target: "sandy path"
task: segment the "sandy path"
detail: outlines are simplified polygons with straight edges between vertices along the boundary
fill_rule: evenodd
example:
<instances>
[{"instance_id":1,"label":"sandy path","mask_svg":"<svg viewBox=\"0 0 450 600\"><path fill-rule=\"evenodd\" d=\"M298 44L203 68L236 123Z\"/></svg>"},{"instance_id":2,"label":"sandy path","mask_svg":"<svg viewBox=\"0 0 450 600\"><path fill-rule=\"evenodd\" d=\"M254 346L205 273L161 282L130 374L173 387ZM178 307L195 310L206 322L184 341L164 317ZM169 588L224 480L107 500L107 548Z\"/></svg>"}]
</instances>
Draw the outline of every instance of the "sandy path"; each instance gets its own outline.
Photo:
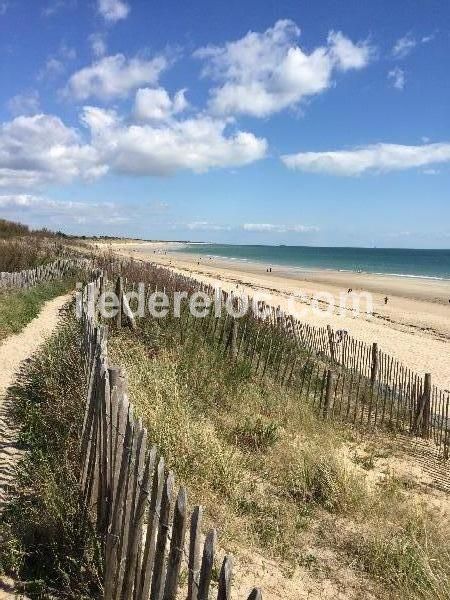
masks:
<instances>
[{"instance_id":1,"label":"sandy path","mask_svg":"<svg viewBox=\"0 0 450 600\"><path fill-rule=\"evenodd\" d=\"M68 294L51 300L46 303L37 317L33 320L18 334L8 337L0 346L0 509L4 502L8 491L11 485L14 474L14 467L21 453L16 444L17 436L17 431L11 423L9 402L5 400L7 389L13 383L23 361L32 355L55 328L59 319L59 311L70 299L72 295Z\"/></svg>"}]
</instances>

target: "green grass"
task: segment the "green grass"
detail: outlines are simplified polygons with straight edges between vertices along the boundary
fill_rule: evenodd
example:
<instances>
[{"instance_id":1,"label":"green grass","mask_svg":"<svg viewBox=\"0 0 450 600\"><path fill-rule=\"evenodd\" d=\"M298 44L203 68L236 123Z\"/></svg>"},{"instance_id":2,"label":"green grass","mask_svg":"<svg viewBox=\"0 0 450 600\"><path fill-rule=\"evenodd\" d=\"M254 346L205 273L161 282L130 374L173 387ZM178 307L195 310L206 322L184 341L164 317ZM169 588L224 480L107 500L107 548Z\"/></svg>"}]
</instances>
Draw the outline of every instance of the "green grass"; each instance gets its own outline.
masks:
<instances>
[{"instance_id":1,"label":"green grass","mask_svg":"<svg viewBox=\"0 0 450 600\"><path fill-rule=\"evenodd\" d=\"M15 418L21 429L21 441L27 449L26 457L19 465L17 472L19 495L4 511L0 528L0 572L13 576L16 581L26 581L25 594L33 599L66 598L77 600L95 598L99 596L96 539L86 526L78 492L78 460L79 438L84 412L85 377L81 365L78 342L79 327L69 315L64 324L26 366L15 388L10 391L16 410Z\"/></svg>"},{"instance_id":2,"label":"green grass","mask_svg":"<svg viewBox=\"0 0 450 600\"><path fill-rule=\"evenodd\" d=\"M63 280L57 280L50 282L41 284L25 290L0 291L0 341L10 335L18 333L32 320L37 317L43 305L48 301L58 296L65 294L69 291L74 288L75 282L74 278L68 278Z\"/></svg>"},{"instance_id":3,"label":"green grass","mask_svg":"<svg viewBox=\"0 0 450 600\"><path fill-rule=\"evenodd\" d=\"M330 567L326 560L316 558L324 547L338 556L342 565L361 573L361 587L368 574L380 598L449 599L448 579L450 572L448 528L438 527L432 514L388 477L385 483L369 486L365 477L373 467L345 457L348 443L356 440L352 430L335 422L325 422L316 415L308 402L291 389L282 388L267 378L263 381L253 375L246 362L235 363L217 352L200 334L190 331L180 340L179 323L168 320L141 320L139 336L126 330L114 333L109 345L111 360L125 368L129 381L129 394L148 430L150 440L159 446L170 467L188 488L192 502L206 506L212 524L219 528L221 544L233 552L252 549L282 562L288 570L296 566L305 567L305 547L314 569L326 574Z\"/></svg>"},{"instance_id":4,"label":"green grass","mask_svg":"<svg viewBox=\"0 0 450 600\"><path fill-rule=\"evenodd\" d=\"M124 331L109 342L112 361L125 367L129 380L130 394L149 431L149 439L156 443L179 478L188 486L192 500L207 505L214 524L221 529L221 543L229 543L231 549L245 539L248 545L263 548L271 555L294 562L302 549L301 532L315 510L345 513L359 497L359 484L334 455L344 440L344 432L316 419L308 405L300 403L295 393L253 378L246 365L220 360L209 346L199 339L177 349L164 347L150 348L145 340L154 339L156 332L146 331L142 340ZM317 451L322 457L322 463L312 461Z\"/></svg>"}]
</instances>

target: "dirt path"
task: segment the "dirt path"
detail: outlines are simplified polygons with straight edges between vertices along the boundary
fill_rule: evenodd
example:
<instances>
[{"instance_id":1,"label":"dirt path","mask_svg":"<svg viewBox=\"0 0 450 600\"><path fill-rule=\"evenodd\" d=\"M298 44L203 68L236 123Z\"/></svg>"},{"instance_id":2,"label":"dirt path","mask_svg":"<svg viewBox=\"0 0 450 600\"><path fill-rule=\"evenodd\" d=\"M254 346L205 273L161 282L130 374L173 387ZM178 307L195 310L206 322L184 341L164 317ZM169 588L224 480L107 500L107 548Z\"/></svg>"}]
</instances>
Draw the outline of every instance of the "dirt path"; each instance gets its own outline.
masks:
<instances>
[{"instance_id":1,"label":"dirt path","mask_svg":"<svg viewBox=\"0 0 450 600\"><path fill-rule=\"evenodd\" d=\"M9 337L0 344L0 511L11 484L14 473L14 467L21 453L16 443L17 433L10 420L10 407L5 399L7 390L14 381L22 362L33 354L45 339L55 328L59 319L59 312L63 305L70 299L71 295L69 294L52 299L46 303L37 317L33 320L18 334Z\"/></svg>"}]
</instances>

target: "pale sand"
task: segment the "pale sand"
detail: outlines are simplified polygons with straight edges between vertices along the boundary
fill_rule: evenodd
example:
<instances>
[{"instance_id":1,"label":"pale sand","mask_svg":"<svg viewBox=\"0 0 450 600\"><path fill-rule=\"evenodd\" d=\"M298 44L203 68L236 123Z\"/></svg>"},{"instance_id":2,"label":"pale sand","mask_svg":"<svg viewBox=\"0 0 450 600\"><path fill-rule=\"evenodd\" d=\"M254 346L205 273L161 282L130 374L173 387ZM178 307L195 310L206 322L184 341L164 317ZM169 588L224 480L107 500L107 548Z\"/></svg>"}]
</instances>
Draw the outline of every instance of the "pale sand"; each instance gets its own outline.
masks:
<instances>
[{"instance_id":1,"label":"pale sand","mask_svg":"<svg viewBox=\"0 0 450 600\"><path fill-rule=\"evenodd\" d=\"M222 259L211 259L207 257L172 251L183 246L177 242L113 242L110 247L120 254L161 264L205 282L219 282L223 289L239 291L253 296L257 293L271 293L271 304L282 308L300 312L302 321L315 325L325 326L329 323L335 329L345 329L354 337L367 343L377 342L382 350L392 355L420 374L430 371L434 385L450 390L450 281L330 271L301 271L284 267L272 267L272 273L266 273L266 265ZM327 292L333 294L338 305L340 293L347 297L347 288L352 288L355 293L363 291L371 292L373 299L373 315L363 313L356 316L348 309L341 314L311 311L310 300L314 294ZM306 302L293 301L293 295L301 292L307 296ZM389 301L386 306L383 299L387 294Z\"/></svg>"}]
</instances>

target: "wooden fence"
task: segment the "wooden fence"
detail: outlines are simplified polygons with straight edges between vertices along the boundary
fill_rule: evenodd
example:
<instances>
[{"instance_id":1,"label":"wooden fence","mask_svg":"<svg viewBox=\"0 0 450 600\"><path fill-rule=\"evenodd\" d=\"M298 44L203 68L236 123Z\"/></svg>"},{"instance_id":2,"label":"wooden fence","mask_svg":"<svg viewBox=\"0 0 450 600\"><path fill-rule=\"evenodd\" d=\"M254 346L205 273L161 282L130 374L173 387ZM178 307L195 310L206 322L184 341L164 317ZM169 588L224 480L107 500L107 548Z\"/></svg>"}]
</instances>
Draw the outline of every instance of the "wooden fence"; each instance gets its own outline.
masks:
<instances>
[{"instance_id":1,"label":"wooden fence","mask_svg":"<svg viewBox=\"0 0 450 600\"><path fill-rule=\"evenodd\" d=\"M147 433L127 396L125 375L108 362L106 327L97 324L95 316L89 309L89 294L93 297L100 292L103 284L101 278L85 287L83 302L83 328L82 353L88 381L88 390L81 443L82 470L80 483L88 518L92 520L100 540L103 568L102 579L104 600L174 600L179 589L180 571L184 564L188 574L185 596L188 600L207 600L212 597L214 560L217 549L217 535L214 529L207 533L202 548L202 507L196 506L188 517L187 494L183 486L177 492L173 472L166 472L164 460L147 439ZM214 594L217 600L231 600L232 557L226 556L221 567L217 590ZM261 590L254 587L247 600L262 600ZM187 528L190 542L186 544Z\"/></svg>"},{"instance_id":2,"label":"wooden fence","mask_svg":"<svg viewBox=\"0 0 450 600\"><path fill-rule=\"evenodd\" d=\"M253 309L240 318L235 320L229 316L215 318L211 311L206 319L194 319L217 344L228 348L237 357L249 361L257 374L270 376L297 387L324 415L370 428L383 428L433 440L444 458L449 458L450 434L450 392L432 385L430 374L419 375L393 357L380 350L377 343L367 344L330 327L317 327L304 323L274 306L247 297L244 302ZM217 296L217 288L152 264L152 281L148 283L146 299L153 291L203 291L210 299ZM221 290L221 304L234 303L238 309L244 299ZM236 348L231 343L233 334L237 341ZM127 289L134 290L135 285L130 284Z\"/></svg>"},{"instance_id":3,"label":"wooden fence","mask_svg":"<svg viewBox=\"0 0 450 600\"><path fill-rule=\"evenodd\" d=\"M51 263L38 266L32 269L24 270L17 272L0 272L0 289L27 288L49 281L62 278L79 268L86 267L87 260L83 259L69 259L59 259Z\"/></svg>"}]
</instances>

